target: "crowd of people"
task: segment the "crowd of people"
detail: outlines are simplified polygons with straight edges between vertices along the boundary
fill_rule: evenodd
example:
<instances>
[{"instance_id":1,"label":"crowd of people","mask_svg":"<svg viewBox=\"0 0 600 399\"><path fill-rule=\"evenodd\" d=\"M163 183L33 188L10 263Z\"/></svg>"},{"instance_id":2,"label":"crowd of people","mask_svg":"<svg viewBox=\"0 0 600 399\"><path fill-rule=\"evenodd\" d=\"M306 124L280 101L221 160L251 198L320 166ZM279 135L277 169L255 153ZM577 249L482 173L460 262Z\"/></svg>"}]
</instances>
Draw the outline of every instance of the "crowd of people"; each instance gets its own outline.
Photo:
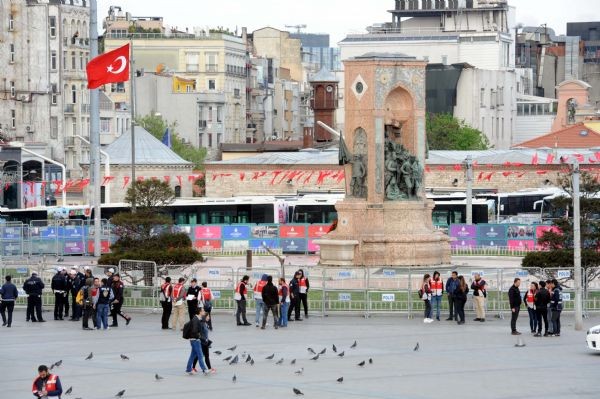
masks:
<instances>
[{"instance_id":1,"label":"crowd of people","mask_svg":"<svg viewBox=\"0 0 600 399\"><path fill-rule=\"evenodd\" d=\"M516 326L522 304L526 307L529 317L530 332L536 337L542 337L542 321L544 328L544 332L543 336L560 336L561 326L560 319L563 308L562 295L562 289L556 279L549 279L545 281L536 282L532 282L522 298L519 288L522 281L516 277L508 293L511 312L511 333L514 335L521 335Z\"/></svg>"}]
</instances>

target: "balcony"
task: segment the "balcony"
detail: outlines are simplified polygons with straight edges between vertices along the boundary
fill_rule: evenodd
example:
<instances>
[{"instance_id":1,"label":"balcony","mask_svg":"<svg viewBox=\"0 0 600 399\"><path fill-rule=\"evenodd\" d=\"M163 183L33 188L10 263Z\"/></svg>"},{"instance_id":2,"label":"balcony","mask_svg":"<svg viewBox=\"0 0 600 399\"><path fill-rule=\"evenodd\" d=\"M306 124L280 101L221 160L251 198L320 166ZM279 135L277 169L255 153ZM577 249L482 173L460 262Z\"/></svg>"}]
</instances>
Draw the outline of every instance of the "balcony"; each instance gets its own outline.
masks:
<instances>
[{"instance_id":1,"label":"balcony","mask_svg":"<svg viewBox=\"0 0 600 399\"><path fill-rule=\"evenodd\" d=\"M160 33L133 33L109 32L104 35L104 39L114 39L127 40L131 38L135 40L225 40L232 41L243 44L242 38L225 33L204 33L200 32L196 33L180 33L182 32L174 33L170 32Z\"/></svg>"},{"instance_id":2,"label":"balcony","mask_svg":"<svg viewBox=\"0 0 600 399\"><path fill-rule=\"evenodd\" d=\"M65 136L64 139L64 146L67 147L74 147L76 138L73 136Z\"/></svg>"},{"instance_id":3,"label":"balcony","mask_svg":"<svg viewBox=\"0 0 600 399\"><path fill-rule=\"evenodd\" d=\"M205 71L208 73L217 73L218 71L218 64L206 64L205 67Z\"/></svg>"},{"instance_id":4,"label":"balcony","mask_svg":"<svg viewBox=\"0 0 600 399\"><path fill-rule=\"evenodd\" d=\"M75 112L75 104L65 104L64 109L64 113L67 114L74 114Z\"/></svg>"}]
</instances>

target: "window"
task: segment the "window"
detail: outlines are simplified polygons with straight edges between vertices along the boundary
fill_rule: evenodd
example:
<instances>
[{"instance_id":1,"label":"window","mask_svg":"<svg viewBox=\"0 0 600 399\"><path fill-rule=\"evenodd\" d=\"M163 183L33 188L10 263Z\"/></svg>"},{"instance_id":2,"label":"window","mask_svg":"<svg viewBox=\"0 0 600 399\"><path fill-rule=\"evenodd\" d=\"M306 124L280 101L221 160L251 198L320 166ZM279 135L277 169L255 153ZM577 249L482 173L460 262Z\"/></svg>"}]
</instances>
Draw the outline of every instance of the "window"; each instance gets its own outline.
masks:
<instances>
[{"instance_id":1,"label":"window","mask_svg":"<svg viewBox=\"0 0 600 399\"><path fill-rule=\"evenodd\" d=\"M234 96L237 98L241 97L240 96L240 90L241 89L238 88L234 89Z\"/></svg>"},{"instance_id":2,"label":"window","mask_svg":"<svg viewBox=\"0 0 600 399\"><path fill-rule=\"evenodd\" d=\"M212 147L212 133L208 133L208 147Z\"/></svg>"},{"instance_id":3,"label":"window","mask_svg":"<svg viewBox=\"0 0 600 399\"><path fill-rule=\"evenodd\" d=\"M16 110L12 109L11 112L11 128L14 129L16 128Z\"/></svg>"},{"instance_id":4,"label":"window","mask_svg":"<svg viewBox=\"0 0 600 399\"><path fill-rule=\"evenodd\" d=\"M71 54L71 68L72 70L76 70L76 54L77 53L73 52Z\"/></svg>"},{"instance_id":5,"label":"window","mask_svg":"<svg viewBox=\"0 0 600 399\"><path fill-rule=\"evenodd\" d=\"M106 188L105 186L101 186L100 191L100 197L101 203L105 203L106 201Z\"/></svg>"},{"instance_id":6,"label":"window","mask_svg":"<svg viewBox=\"0 0 600 399\"><path fill-rule=\"evenodd\" d=\"M63 51L62 64L64 69L66 70L67 68L67 52L65 51Z\"/></svg>"},{"instance_id":7,"label":"window","mask_svg":"<svg viewBox=\"0 0 600 399\"><path fill-rule=\"evenodd\" d=\"M56 84L52 84L51 87L51 103L52 105L56 105L57 103L57 86Z\"/></svg>"},{"instance_id":8,"label":"window","mask_svg":"<svg viewBox=\"0 0 600 399\"><path fill-rule=\"evenodd\" d=\"M11 14L9 14L9 20L8 29L9 31L13 31L14 29L14 16L11 12Z\"/></svg>"},{"instance_id":9,"label":"window","mask_svg":"<svg viewBox=\"0 0 600 399\"><path fill-rule=\"evenodd\" d=\"M54 116L51 116L50 119L50 137L53 139L57 139L58 137L58 117Z\"/></svg>"},{"instance_id":10,"label":"window","mask_svg":"<svg viewBox=\"0 0 600 399\"><path fill-rule=\"evenodd\" d=\"M199 136L199 147L203 147L204 143L203 142L203 133L200 133Z\"/></svg>"},{"instance_id":11,"label":"window","mask_svg":"<svg viewBox=\"0 0 600 399\"><path fill-rule=\"evenodd\" d=\"M208 82L208 89L211 90L216 90L216 80L214 79L209 79Z\"/></svg>"},{"instance_id":12,"label":"window","mask_svg":"<svg viewBox=\"0 0 600 399\"><path fill-rule=\"evenodd\" d=\"M207 120L208 122L212 122L213 111L213 107L211 106L209 106L208 109L208 115Z\"/></svg>"},{"instance_id":13,"label":"window","mask_svg":"<svg viewBox=\"0 0 600 399\"><path fill-rule=\"evenodd\" d=\"M111 119L109 118L100 118L100 133L105 133L103 134L110 133L111 129Z\"/></svg>"},{"instance_id":14,"label":"window","mask_svg":"<svg viewBox=\"0 0 600 399\"><path fill-rule=\"evenodd\" d=\"M195 52L190 52L186 53L186 71L189 72L198 72L199 70L199 53Z\"/></svg>"},{"instance_id":15,"label":"window","mask_svg":"<svg viewBox=\"0 0 600 399\"><path fill-rule=\"evenodd\" d=\"M498 90L498 102L497 102L499 106L503 106L504 104L504 88L502 87L501 86Z\"/></svg>"},{"instance_id":16,"label":"window","mask_svg":"<svg viewBox=\"0 0 600 399\"><path fill-rule=\"evenodd\" d=\"M444 65L448 65L448 56L446 55L442 55L442 64Z\"/></svg>"},{"instance_id":17,"label":"window","mask_svg":"<svg viewBox=\"0 0 600 399\"><path fill-rule=\"evenodd\" d=\"M217 106L217 122L222 122L223 120L223 114L222 116L223 111L223 107L221 106Z\"/></svg>"},{"instance_id":18,"label":"window","mask_svg":"<svg viewBox=\"0 0 600 399\"><path fill-rule=\"evenodd\" d=\"M57 56L56 51L52 51L51 54L51 70L56 70L57 68Z\"/></svg>"},{"instance_id":19,"label":"window","mask_svg":"<svg viewBox=\"0 0 600 399\"><path fill-rule=\"evenodd\" d=\"M505 133L504 119L502 116L501 121L501 138L504 139Z\"/></svg>"},{"instance_id":20,"label":"window","mask_svg":"<svg viewBox=\"0 0 600 399\"><path fill-rule=\"evenodd\" d=\"M54 16L50 16L49 19L50 37L54 38L55 36L56 38L56 17Z\"/></svg>"},{"instance_id":21,"label":"window","mask_svg":"<svg viewBox=\"0 0 600 399\"><path fill-rule=\"evenodd\" d=\"M80 52L80 70L84 71L82 70L86 69L83 67L85 66L84 63L84 53L82 52Z\"/></svg>"},{"instance_id":22,"label":"window","mask_svg":"<svg viewBox=\"0 0 600 399\"><path fill-rule=\"evenodd\" d=\"M15 61L15 46L12 42L9 46L9 61L10 63L14 63Z\"/></svg>"},{"instance_id":23,"label":"window","mask_svg":"<svg viewBox=\"0 0 600 399\"><path fill-rule=\"evenodd\" d=\"M218 147L220 145L222 138L222 134L218 133L217 134L217 143L216 143Z\"/></svg>"},{"instance_id":24,"label":"window","mask_svg":"<svg viewBox=\"0 0 600 399\"><path fill-rule=\"evenodd\" d=\"M218 70L218 66L217 62L218 53L211 53L207 52L206 55L206 64L205 66L206 72L217 72Z\"/></svg>"},{"instance_id":25,"label":"window","mask_svg":"<svg viewBox=\"0 0 600 399\"><path fill-rule=\"evenodd\" d=\"M480 107L484 107L485 105L485 88L481 88L480 91Z\"/></svg>"},{"instance_id":26,"label":"window","mask_svg":"<svg viewBox=\"0 0 600 399\"><path fill-rule=\"evenodd\" d=\"M490 90L490 108L495 108L496 104L496 91L494 90Z\"/></svg>"},{"instance_id":27,"label":"window","mask_svg":"<svg viewBox=\"0 0 600 399\"><path fill-rule=\"evenodd\" d=\"M176 198L180 198L181 196L181 186L177 185L176 187L175 185L174 193L175 191L175 196Z\"/></svg>"},{"instance_id":28,"label":"window","mask_svg":"<svg viewBox=\"0 0 600 399\"><path fill-rule=\"evenodd\" d=\"M10 94L11 98L15 98L16 96L16 92L15 83L14 81L10 81Z\"/></svg>"},{"instance_id":29,"label":"window","mask_svg":"<svg viewBox=\"0 0 600 399\"><path fill-rule=\"evenodd\" d=\"M71 96L72 94L71 100L72 104L76 104L77 100L77 89L75 85L72 85L71 88Z\"/></svg>"},{"instance_id":30,"label":"window","mask_svg":"<svg viewBox=\"0 0 600 399\"><path fill-rule=\"evenodd\" d=\"M484 131L485 129L485 117L482 117L481 121L481 125L480 130Z\"/></svg>"},{"instance_id":31,"label":"window","mask_svg":"<svg viewBox=\"0 0 600 399\"><path fill-rule=\"evenodd\" d=\"M77 122L76 118L72 118L72 136L76 136L78 134L77 123Z\"/></svg>"}]
</instances>

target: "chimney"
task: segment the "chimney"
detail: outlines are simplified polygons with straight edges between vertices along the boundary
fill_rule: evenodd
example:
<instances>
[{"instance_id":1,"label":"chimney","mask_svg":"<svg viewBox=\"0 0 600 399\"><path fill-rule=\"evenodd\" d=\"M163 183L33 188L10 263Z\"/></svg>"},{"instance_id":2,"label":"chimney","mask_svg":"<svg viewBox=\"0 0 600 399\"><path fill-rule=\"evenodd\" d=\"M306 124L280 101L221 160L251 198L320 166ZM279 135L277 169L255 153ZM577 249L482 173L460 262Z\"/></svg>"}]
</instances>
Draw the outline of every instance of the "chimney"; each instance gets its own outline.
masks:
<instances>
[{"instance_id":1,"label":"chimney","mask_svg":"<svg viewBox=\"0 0 600 399\"><path fill-rule=\"evenodd\" d=\"M304 128L303 141L303 147L304 149L309 148L313 148L313 128L309 126L305 126Z\"/></svg>"}]
</instances>

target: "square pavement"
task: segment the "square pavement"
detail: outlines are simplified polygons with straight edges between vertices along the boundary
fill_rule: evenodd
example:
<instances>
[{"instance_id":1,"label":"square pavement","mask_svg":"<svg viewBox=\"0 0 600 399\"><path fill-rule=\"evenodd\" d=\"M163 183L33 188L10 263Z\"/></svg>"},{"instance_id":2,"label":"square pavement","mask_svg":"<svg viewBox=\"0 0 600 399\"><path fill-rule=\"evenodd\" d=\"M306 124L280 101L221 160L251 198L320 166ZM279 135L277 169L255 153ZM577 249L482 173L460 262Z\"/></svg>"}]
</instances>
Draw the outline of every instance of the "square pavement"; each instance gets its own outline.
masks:
<instances>
[{"instance_id":1,"label":"square pavement","mask_svg":"<svg viewBox=\"0 0 600 399\"><path fill-rule=\"evenodd\" d=\"M530 335L527 315L522 312L518 322L526 347L516 348L517 337L510 335L509 320L489 319L484 323L472 322L472 314L463 327L447 321L424 324L420 318L409 320L403 315L374 317L367 319L357 316L312 317L300 322L290 322L287 329L273 330L272 325L263 331L254 326L236 327L231 313L215 313L213 319L211 360L218 373L208 376L184 374L190 347L179 331L160 330L160 313L134 313L132 324L104 331L82 331L80 323L65 321L49 321L45 323L26 323L23 308L15 311L12 329L0 327L0 356L2 360L0 379L0 398L31 398L30 388L39 364L49 365L63 359L62 366L55 370L61 379L64 390L73 386L73 395L62 397L90 399L111 398L119 391L125 389L125 398L165 398L195 395L220 399L247 397L295 397L292 388L299 388L306 398L374 398L387 399L410 398L521 398L525 397L564 398L599 398L600 390L597 380L600 367L600 354L588 351L585 344L586 329L600 323L598 314L584 321L584 331L574 332L572 315L564 315L562 336L554 338L535 338ZM222 360L226 355L250 353L257 363L230 365ZM326 348L326 354L312 362L307 346L318 352ZM332 350L333 343L346 355L341 359ZM299 376L293 373L302 366L305 372ZM155 372L165 378L156 383ZM83 360L91 352L95 353L92 360ZM120 360L120 353L129 356L130 360ZM359 343L355 349L348 348L355 340ZM368 361L364 367L356 365L363 360ZM235 352L225 350L237 344ZM224 352L221 356L214 354L215 349ZM254 314L248 314L249 321L254 321ZM420 348L417 352L413 350L418 341ZM344 377L343 384L335 381L340 377ZM273 360L264 359L271 354L275 355ZM274 364L283 357L283 365ZM231 382L235 373L238 382ZM52 313L45 312L48 320Z\"/></svg>"}]
</instances>

